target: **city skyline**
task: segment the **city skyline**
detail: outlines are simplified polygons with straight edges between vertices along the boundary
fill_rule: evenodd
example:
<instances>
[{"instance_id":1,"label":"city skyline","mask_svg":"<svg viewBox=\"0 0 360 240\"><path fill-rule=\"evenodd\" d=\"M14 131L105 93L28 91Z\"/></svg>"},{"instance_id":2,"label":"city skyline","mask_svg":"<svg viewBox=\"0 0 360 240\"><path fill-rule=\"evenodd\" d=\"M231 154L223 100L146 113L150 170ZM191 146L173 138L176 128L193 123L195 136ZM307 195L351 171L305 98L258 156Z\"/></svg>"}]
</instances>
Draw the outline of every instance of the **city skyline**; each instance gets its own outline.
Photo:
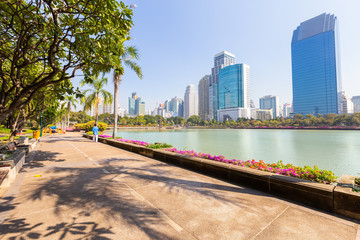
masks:
<instances>
[{"instance_id":1,"label":"city skyline","mask_svg":"<svg viewBox=\"0 0 360 240\"><path fill-rule=\"evenodd\" d=\"M137 91L147 103L147 110L153 109L160 102L173 96L181 96L186 85L193 84L197 85L198 80L206 74L212 74L209 70L213 65L213 55L221 51L226 50L236 55L238 62L245 62L252 66L252 87L251 96L257 107L259 98L269 94L279 96L281 103L292 102L290 43L293 30L299 23L325 12L333 13L338 17L341 31L341 50L343 81L343 88L350 97L360 95L360 71L357 67L359 62L356 56L360 54L360 47L356 42L357 36L360 36L360 30L353 27L353 23L357 21L357 12L360 2L350 1L345 5L335 1L320 1L278 1L258 3L239 1L229 1L225 4L220 5L213 1L201 1L191 4L192 8L185 8L186 0L181 3L171 2L155 1L151 2L141 1L136 2L137 7L134 11L135 26L132 34L133 40L128 43L137 46L141 54L139 64L144 70L144 79L140 80L130 71L126 69L119 91L120 106L124 108L127 104L127 98L133 91ZM157 10L158 5L163 5L156 17L152 17L151 12ZM225 24L217 22L217 18L226 17ZM276 68L276 74L268 75L272 70ZM110 84L112 79L111 74L107 74ZM219 16L214 17L214 11L218 12ZM108 89L112 92L112 87L109 83ZM134 2L126 1L127 5ZM281 5L282 11L277 10ZM200 9L204 10L199 14Z\"/></svg>"}]
</instances>

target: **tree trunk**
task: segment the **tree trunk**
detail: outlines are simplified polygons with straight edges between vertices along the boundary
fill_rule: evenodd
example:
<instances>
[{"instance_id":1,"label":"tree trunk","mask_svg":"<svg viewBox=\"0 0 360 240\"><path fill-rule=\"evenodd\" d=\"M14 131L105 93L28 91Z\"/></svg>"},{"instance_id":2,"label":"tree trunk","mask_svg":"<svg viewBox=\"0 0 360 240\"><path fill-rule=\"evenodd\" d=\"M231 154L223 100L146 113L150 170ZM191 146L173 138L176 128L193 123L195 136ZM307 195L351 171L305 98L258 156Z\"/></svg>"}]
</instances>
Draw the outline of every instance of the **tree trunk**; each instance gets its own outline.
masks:
<instances>
[{"instance_id":1,"label":"tree trunk","mask_svg":"<svg viewBox=\"0 0 360 240\"><path fill-rule=\"evenodd\" d=\"M99 99L98 94L95 102L95 123L97 126L98 122L98 106L99 102L98 97Z\"/></svg>"},{"instance_id":2,"label":"tree trunk","mask_svg":"<svg viewBox=\"0 0 360 240\"><path fill-rule=\"evenodd\" d=\"M116 138L117 136L117 131L118 113L118 88L121 81L121 75L119 75L114 69L114 74L113 78L114 84L114 123L113 138Z\"/></svg>"},{"instance_id":3,"label":"tree trunk","mask_svg":"<svg viewBox=\"0 0 360 240\"><path fill-rule=\"evenodd\" d=\"M68 105L67 119L67 128L69 128L69 121L70 109L71 105L70 107L70 102Z\"/></svg>"}]
</instances>

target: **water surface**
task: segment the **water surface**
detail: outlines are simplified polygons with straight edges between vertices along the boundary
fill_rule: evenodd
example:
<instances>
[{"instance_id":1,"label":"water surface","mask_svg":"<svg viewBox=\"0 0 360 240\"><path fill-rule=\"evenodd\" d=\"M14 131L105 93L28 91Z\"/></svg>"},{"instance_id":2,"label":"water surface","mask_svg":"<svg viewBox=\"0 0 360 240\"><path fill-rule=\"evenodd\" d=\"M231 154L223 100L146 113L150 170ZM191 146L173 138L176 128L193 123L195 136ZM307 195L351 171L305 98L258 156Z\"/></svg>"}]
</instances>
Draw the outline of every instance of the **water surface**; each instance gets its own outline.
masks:
<instances>
[{"instance_id":1,"label":"water surface","mask_svg":"<svg viewBox=\"0 0 360 240\"><path fill-rule=\"evenodd\" d=\"M355 175L360 172L360 131L320 130L292 130L260 129L183 129L179 130L157 130L153 131L145 130L120 130L117 135L126 139L139 140L150 143L159 142L166 142L180 149L193 150L201 152L219 155L223 155L228 158L232 158L244 160L252 159L259 160L263 160L267 163L273 163L281 160L285 163L290 163L300 166L311 166L316 165L320 168L334 171L339 177L343 174L348 174Z\"/></svg>"}]
</instances>

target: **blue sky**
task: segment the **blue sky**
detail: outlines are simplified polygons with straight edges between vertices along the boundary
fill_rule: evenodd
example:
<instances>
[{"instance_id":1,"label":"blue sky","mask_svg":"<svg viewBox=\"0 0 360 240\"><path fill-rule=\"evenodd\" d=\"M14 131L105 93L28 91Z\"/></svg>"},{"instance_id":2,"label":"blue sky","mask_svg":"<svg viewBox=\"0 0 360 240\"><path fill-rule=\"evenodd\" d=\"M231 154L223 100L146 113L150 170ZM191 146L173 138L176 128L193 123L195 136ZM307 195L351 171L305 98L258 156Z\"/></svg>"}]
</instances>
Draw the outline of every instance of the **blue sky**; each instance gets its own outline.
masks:
<instances>
[{"instance_id":1,"label":"blue sky","mask_svg":"<svg viewBox=\"0 0 360 240\"><path fill-rule=\"evenodd\" d=\"M183 98L186 86L190 84L197 86L200 79L206 74L210 74L214 55L221 51L225 50L235 54L237 63L245 63L251 66L251 98L258 107L260 97L270 94L279 96L281 102L290 102L292 98L291 77L291 42L292 32L301 22L326 12L336 15L339 21L342 79L342 85L348 96L360 95L360 46L359 41L360 35L359 18L360 0L278 0L274 1L264 0L247 1L243 0L136 0L125 0L126 5L136 4L134 11L134 27L131 33L133 40L129 41L128 45L134 45L139 49L141 56L139 63L143 70L144 76L143 80L139 80L130 69L126 69L119 91L120 106L127 109L127 98L135 91L146 103L146 109L151 110L159 103L176 96ZM108 75L109 81L108 91L113 91L112 80L112 75ZM76 84L80 79L74 79Z\"/></svg>"}]
</instances>

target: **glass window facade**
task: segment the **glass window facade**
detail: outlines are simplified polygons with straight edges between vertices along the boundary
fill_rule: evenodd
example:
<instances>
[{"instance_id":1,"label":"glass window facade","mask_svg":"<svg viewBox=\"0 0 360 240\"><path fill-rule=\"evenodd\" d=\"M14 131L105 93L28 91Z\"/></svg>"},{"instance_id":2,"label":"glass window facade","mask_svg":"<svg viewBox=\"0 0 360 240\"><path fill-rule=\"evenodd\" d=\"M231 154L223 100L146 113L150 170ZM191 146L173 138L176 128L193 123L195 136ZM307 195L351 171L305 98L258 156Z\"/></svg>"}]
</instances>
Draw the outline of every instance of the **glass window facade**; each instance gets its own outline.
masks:
<instances>
[{"instance_id":1,"label":"glass window facade","mask_svg":"<svg viewBox=\"0 0 360 240\"><path fill-rule=\"evenodd\" d=\"M293 103L294 114L298 113L303 114L318 114L339 113L339 94L341 90L340 72L338 59L336 34L335 29L336 17L333 15L323 14L301 24L294 32L291 46L292 62Z\"/></svg>"},{"instance_id":2,"label":"glass window facade","mask_svg":"<svg viewBox=\"0 0 360 240\"><path fill-rule=\"evenodd\" d=\"M219 70L219 82L218 86L219 104L219 109L238 108L245 108L244 99L244 82L243 84L244 79L242 77L243 75L242 70L243 72L242 64L234 64L236 65L231 65Z\"/></svg>"}]
</instances>

